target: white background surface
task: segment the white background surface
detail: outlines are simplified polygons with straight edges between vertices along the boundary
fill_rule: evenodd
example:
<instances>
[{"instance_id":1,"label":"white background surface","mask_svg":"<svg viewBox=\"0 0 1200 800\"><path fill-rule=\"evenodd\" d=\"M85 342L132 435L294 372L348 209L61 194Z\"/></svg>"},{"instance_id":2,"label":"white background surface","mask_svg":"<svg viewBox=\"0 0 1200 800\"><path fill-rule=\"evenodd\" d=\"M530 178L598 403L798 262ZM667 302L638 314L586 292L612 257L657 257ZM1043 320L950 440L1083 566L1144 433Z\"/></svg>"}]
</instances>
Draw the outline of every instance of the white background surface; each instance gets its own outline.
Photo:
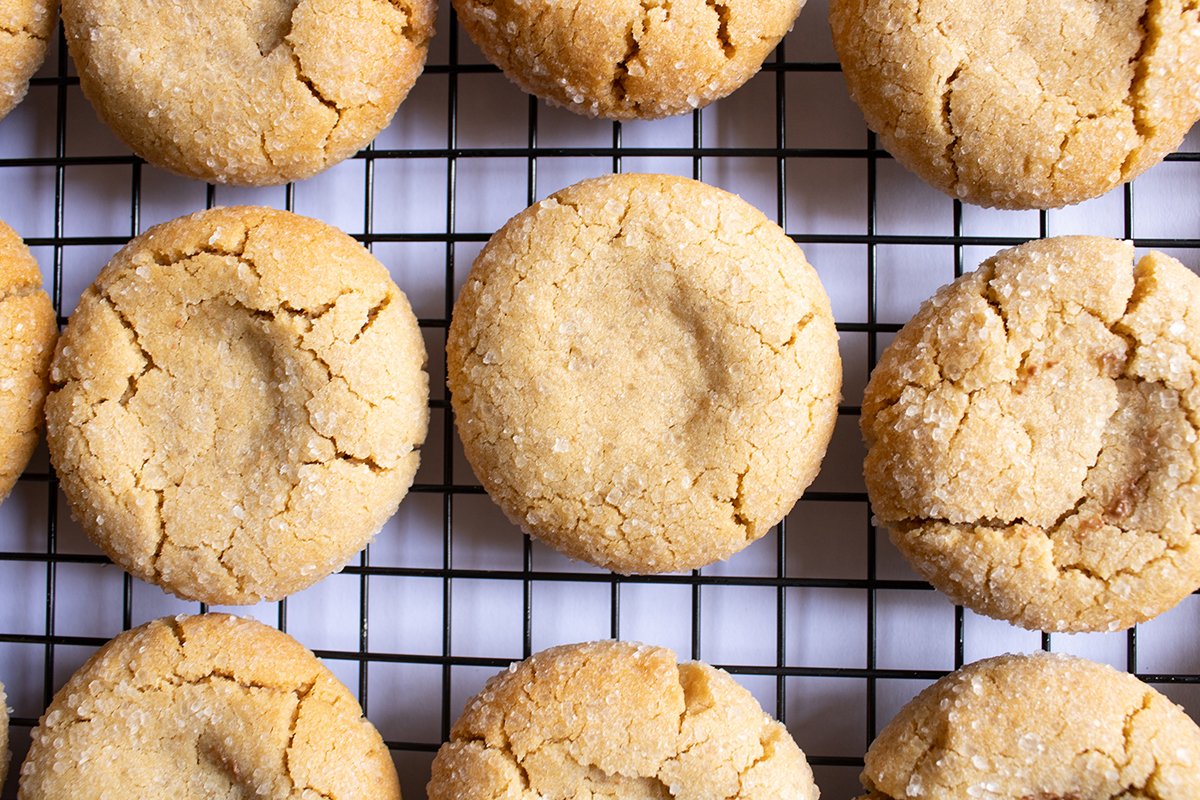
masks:
<instances>
[{"instance_id":1,"label":"white background surface","mask_svg":"<svg viewBox=\"0 0 1200 800\"><path fill-rule=\"evenodd\" d=\"M694 175L693 155L661 150L693 147L696 129L707 152L699 163L704 181L738 193L806 241L803 247L826 285L842 332L845 412L812 493L788 518L784 547L773 533L696 581L681 577L619 583L534 543L529 550L533 574L524 576L525 541L483 494L442 491L449 473L455 486L478 485L447 429L442 365L448 274L456 292L484 238L528 203L530 160L523 154L461 154L451 183L447 149L526 148L530 141L530 102L499 73L472 69L455 75L446 65L485 63L461 30L452 53L449 6L442 8L427 71L375 146L389 157L351 160L294 187L294 211L324 219L355 235L373 234L414 236L372 245L425 324L435 409L416 489L369 550L370 576L350 569L286 601L286 627L354 690L366 693L368 715L389 742L423 744L424 750L394 750L406 797L422 797L432 751L467 699L501 664L552 644L611 636L615 615L620 637L673 647L679 655L730 667L770 713L781 716L816 766L823 798L854 797L861 756L876 731L935 674L956 666L955 610L944 597L923 587L881 533L871 530L860 473L863 454L855 413L868 372L869 175L868 133L837 71L765 71L733 95L693 117L620 125L621 169ZM105 565L44 478L49 469L43 446L0 513L0 675L17 719L38 718L45 700L96 647L122 629L127 596L134 625L162 615L200 610ZM155 223L205 207L207 186L131 162L128 151L98 121L76 85L67 86L61 234L61 310L67 315L104 262L132 235ZM953 278L955 255L954 230L954 204L887 158L876 160L877 322L902 324L935 289ZM0 126L0 217L32 242L50 286L56 237L56 166L11 160L55 157L58 86L44 81ZM1135 182L1133 224L1135 239L1200 239L1200 162L1166 162ZM1136 632L1138 673L1157 676L1200 673L1200 599L1195 595ZM962 258L968 270L1009 241L1038 237L1042 215L963 207L962 220ZM614 125L537 104L538 148L613 147ZM1125 236L1125 195L1117 193L1044 216L1048 232ZM962 627L964 660L1041 647L1041 636L965 612ZM612 153L562 156L545 150L537 157L534 199L614 168ZM812 0L784 44L787 62L835 62L823 1ZM1050 647L1127 668L1127 634L1053 635ZM288 192L278 189L215 189L215 203L285 206ZM777 98L783 99L785 219L779 220L776 152ZM2 797L13 798L29 727L12 729L15 758ZM1157 686L1196 714L1200 691L1194 683ZM232 610L275 625L278 604ZM51 508L57 512L56 566L46 563ZM1195 271L1200 252L1183 246L1169 250ZM358 657L363 610L369 626L364 670ZM451 544L444 537L445 508L453 511ZM40 77L58 75L54 49ZM460 241L449 245L448 206ZM1200 150L1193 134L1183 149Z\"/></svg>"}]
</instances>

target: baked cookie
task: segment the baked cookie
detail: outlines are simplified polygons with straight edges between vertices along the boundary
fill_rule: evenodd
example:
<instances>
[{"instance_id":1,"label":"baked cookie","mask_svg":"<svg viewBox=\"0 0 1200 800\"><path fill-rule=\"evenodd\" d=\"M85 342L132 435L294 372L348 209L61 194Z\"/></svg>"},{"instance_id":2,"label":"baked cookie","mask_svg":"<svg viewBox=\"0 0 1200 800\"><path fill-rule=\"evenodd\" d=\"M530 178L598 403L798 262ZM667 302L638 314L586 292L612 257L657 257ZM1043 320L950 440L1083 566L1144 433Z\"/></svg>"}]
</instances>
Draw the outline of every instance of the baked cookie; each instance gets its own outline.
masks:
<instances>
[{"instance_id":1,"label":"baked cookie","mask_svg":"<svg viewBox=\"0 0 1200 800\"><path fill-rule=\"evenodd\" d=\"M620 120L654 119L691 112L733 92L756 73L767 56L790 29L805 0L678 0L664 3L629 0L566 0L453 0L459 20L486 57L523 90L580 114Z\"/></svg>"},{"instance_id":2,"label":"baked cookie","mask_svg":"<svg viewBox=\"0 0 1200 800\"><path fill-rule=\"evenodd\" d=\"M24 469L37 443L48 382L47 378L58 330L55 311L49 297L42 289L42 277L37 263L18 235L0 221L0 501L7 497Z\"/></svg>"},{"instance_id":3,"label":"baked cookie","mask_svg":"<svg viewBox=\"0 0 1200 800\"><path fill-rule=\"evenodd\" d=\"M817 800L818 794L809 765L784 726L767 716L753 697L725 672L695 661L677 665L673 651L626 642L602 641L549 648L491 678L480 694L470 700L433 763L428 800L467 800L472 798L555 799L580 797L667 798L673 797L802 800Z\"/></svg>"},{"instance_id":4,"label":"baked cookie","mask_svg":"<svg viewBox=\"0 0 1200 800\"><path fill-rule=\"evenodd\" d=\"M104 121L135 153L157 166L199 181L247 186L275 185L311 177L351 156L386 127L423 68L436 10L435 0L195 0L184 4L142 0L67 0L63 5L64 29L84 93Z\"/></svg>"},{"instance_id":5,"label":"baked cookie","mask_svg":"<svg viewBox=\"0 0 1200 800\"><path fill-rule=\"evenodd\" d=\"M1153 798L1157 800L1189 800L1200 796L1200 728L1182 709L1134 676L1079 658L1058 654L1042 653L1024 656L1005 655L971 664L926 688L883 729L868 751L861 780L868 793L858 800L958 800L965 797L995 800L999 798L1105 800L1112 798Z\"/></svg>"},{"instance_id":6,"label":"baked cookie","mask_svg":"<svg viewBox=\"0 0 1200 800\"><path fill-rule=\"evenodd\" d=\"M849 89L883 146L908 169L947 194L974 204L1007 209L1054 208L1096 197L1134 178L1175 150L1200 114L1200 97L1193 88L1200 70L1200 8L1190 0L1129 0L1047 0L1043 2L969 0L831 0L830 17L834 41Z\"/></svg>"},{"instance_id":7,"label":"baked cookie","mask_svg":"<svg viewBox=\"0 0 1200 800\"><path fill-rule=\"evenodd\" d=\"M1172 258L1152 251L1134 265L1132 244L1094 237L1064 237L1035 241L1000 253L934 296L901 331L883 355L866 388L861 425L869 450L865 464L866 485L876 515L914 568L957 603L1028 628L1056 631L1112 631L1152 618L1200 586L1200 279Z\"/></svg>"},{"instance_id":8,"label":"baked cookie","mask_svg":"<svg viewBox=\"0 0 1200 800\"><path fill-rule=\"evenodd\" d=\"M388 750L352 695L308 650L287 635L249 619L217 614L159 619L120 635L102 647L58 692L32 735L32 746L22 768L20 795L27 800L59 798L114 798L168 797L186 799L228 797L400 799L398 779Z\"/></svg>"},{"instance_id":9,"label":"baked cookie","mask_svg":"<svg viewBox=\"0 0 1200 800\"><path fill-rule=\"evenodd\" d=\"M344 565L391 516L413 480L428 420L424 343L409 305L382 265L349 236L319 221L265 208L241 207L206 211L153 227L119 251L85 292L60 341L52 369L47 411L50 456L77 517L91 539L128 572L187 599L228 605L275 600L311 585Z\"/></svg>"},{"instance_id":10,"label":"baked cookie","mask_svg":"<svg viewBox=\"0 0 1200 800\"><path fill-rule=\"evenodd\" d=\"M787 513L816 474L835 423L842 371L828 298L802 252L777 226L738 197L691 180L658 175L614 175L581 182L520 213L493 236L474 264L454 309L447 342L448 382L466 456L491 496L515 523L568 556L622 573L653 573L694 569L728 557L763 535Z\"/></svg>"},{"instance_id":11,"label":"baked cookie","mask_svg":"<svg viewBox=\"0 0 1200 800\"><path fill-rule=\"evenodd\" d=\"M25 97L30 79L42 64L58 18L58 0L3 0L0 4L0 120L4 117Z\"/></svg>"}]
</instances>

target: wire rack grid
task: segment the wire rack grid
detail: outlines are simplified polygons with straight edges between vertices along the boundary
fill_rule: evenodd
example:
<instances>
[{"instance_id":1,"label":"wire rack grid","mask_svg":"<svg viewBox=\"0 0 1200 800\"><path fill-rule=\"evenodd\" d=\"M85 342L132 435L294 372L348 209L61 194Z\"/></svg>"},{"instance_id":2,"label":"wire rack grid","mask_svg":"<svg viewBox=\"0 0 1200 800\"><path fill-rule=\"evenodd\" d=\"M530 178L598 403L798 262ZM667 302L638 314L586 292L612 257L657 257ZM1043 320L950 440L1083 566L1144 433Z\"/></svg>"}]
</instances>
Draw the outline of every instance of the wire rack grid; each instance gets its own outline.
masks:
<instances>
[{"instance_id":1,"label":"wire rack grid","mask_svg":"<svg viewBox=\"0 0 1200 800\"><path fill-rule=\"evenodd\" d=\"M1051 212L990 212L947 199L900 168L877 144L847 96L829 37L826 0L813 0L760 74L732 96L687 117L626 125L579 117L524 96L481 57L444 4L426 71L390 127L367 149L318 178L269 190L230 189L192 182L157 170L132 155L102 127L85 101L61 38L21 106L0 124L0 215L24 237L40 261L62 323L110 254L151 224L210 206L256 202L319 217L353 234L387 266L417 311L430 356L432 425L415 486L375 542L338 575L284 601L240 610L287 631L316 652L355 693L393 751L406 797L422 797L432 757L467 698L501 667L552 644L608 637L643 640L727 669L790 729L813 765L824 798L854 797L866 746L899 707L928 683L966 662L1006 651L1065 650L1133 671L1188 708L1200 707L1200 600L1194 595L1157 620L1124 633L1067 637L1021 631L957 608L915 576L873 523L862 482L857 415L866 376L895 331L936 288L1003 247L1046 235L1095 232L1166 250L1196 271L1200 256L1200 136L1131 186L1077 207ZM781 224L814 263L834 303L845 373L840 419L820 477L776 530L727 562L685 575L621 577L569 561L519 533L487 499L460 451L444 387L444 339L455 297L476 252L510 215L576 180L613 171L656 171L686 175L737 192ZM59 686L96 648L120 631L159 616L205 610L124 575L90 544L72 519L42 446L0 513L0 674L12 707L13 769L1 797L13 798L30 731Z\"/></svg>"}]
</instances>

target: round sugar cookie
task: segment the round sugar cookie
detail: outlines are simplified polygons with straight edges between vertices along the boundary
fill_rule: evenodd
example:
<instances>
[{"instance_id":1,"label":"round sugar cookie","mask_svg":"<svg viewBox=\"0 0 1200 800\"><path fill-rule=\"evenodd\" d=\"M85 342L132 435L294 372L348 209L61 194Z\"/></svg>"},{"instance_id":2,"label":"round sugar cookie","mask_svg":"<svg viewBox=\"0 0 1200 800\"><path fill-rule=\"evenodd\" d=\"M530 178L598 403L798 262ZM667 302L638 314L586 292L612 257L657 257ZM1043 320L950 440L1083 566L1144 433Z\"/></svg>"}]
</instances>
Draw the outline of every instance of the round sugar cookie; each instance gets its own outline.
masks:
<instances>
[{"instance_id":1,"label":"round sugar cookie","mask_svg":"<svg viewBox=\"0 0 1200 800\"><path fill-rule=\"evenodd\" d=\"M1180 707L1135 677L1108 666L1061 654L1040 653L1032 655L1006 655L973 663L929 686L899 712L869 747L861 780L867 793L858 800L959 800L965 798L1108 800L1118 798L1153 798L1157 800L1189 800L1200 795L1200 728Z\"/></svg>"},{"instance_id":2,"label":"round sugar cookie","mask_svg":"<svg viewBox=\"0 0 1200 800\"><path fill-rule=\"evenodd\" d=\"M9 495L36 446L43 419L43 404L48 386L47 378L58 330L55 311L48 295L42 289L42 277L37 263L19 236L0 221L0 503Z\"/></svg>"},{"instance_id":3,"label":"round sugar cookie","mask_svg":"<svg viewBox=\"0 0 1200 800\"><path fill-rule=\"evenodd\" d=\"M21 796L26 799L168 797L191 800L219 797L317 798L328 797L400 800L399 783L389 751L349 690L305 648L289 636L252 620L218 614L158 619L120 635L106 644L60 689L32 735L32 745L21 771Z\"/></svg>"},{"instance_id":4,"label":"round sugar cookie","mask_svg":"<svg viewBox=\"0 0 1200 800\"><path fill-rule=\"evenodd\" d=\"M691 180L659 175L614 175L578 183L520 213L493 236L474 264L453 311L447 343L448 375L456 419L467 457L490 495L516 524L568 556L622 573L654 573L694 569L728 557L763 535L786 514L817 473L836 418L842 368L829 300L801 250L767 217L735 196Z\"/></svg>"},{"instance_id":5,"label":"round sugar cookie","mask_svg":"<svg viewBox=\"0 0 1200 800\"><path fill-rule=\"evenodd\" d=\"M6 0L0 7L0 119L4 118L26 95L30 79L42 64L51 37L58 19L58 0Z\"/></svg>"},{"instance_id":6,"label":"round sugar cookie","mask_svg":"<svg viewBox=\"0 0 1200 800\"><path fill-rule=\"evenodd\" d=\"M453 0L459 20L485 56L523 90L577 113L619 120L654 119L691 112L733 92L760 70L761 64L792 26L805 0L743 0L654 2L591 0Z\"/></svg>"},{"instance_id":7,"label":"round sugar cookie","mask_svg":"<svg viewBox=\"0 0 1200 800\"><path fill-rule=\"evenodd\" d=\"M1144 621L1175 605L1200 584L1200 279L1172 258L1152 251L1136 262L1131 244L1092 236L1038 240L998 254L927 301L884 353L866 388L860 422L869 449L865 464L866 484L875 514L914 568L957 603L1027 628L1054 631L1112 631Z\"/></svg>"},{"instance_id":8,"label":"round sugar cookie","mask_svg":"<svg viewBox=\"0 0 1200 800\"><path fill-rule=\"evenodd\" d=\"M1054 208L1094 198L1137 176L1175 150L1200 114L1200 96L1194 88L1200 69L1200 8L1188 0L1113 2L1109 0L1048 0L1041 2L962 0L831 0L830 19L834 41L849 90L881 144L907 168L945 193L977 205L1007 209Z\"/></svg>"},{"instance_id":9,"label":"round sugar cookie","mask_svg":"<svg viewBox=\"0 0 1200 800\"><path fill-rule=\"evenodd\" d=\"M349 236L319 221L268 208L216 208L153 227L119 251L85 292L60 341L52 368L47 414L49 452L66 494L85 531L112 559L134 575L187 599L225 605L280 599L341 568L391 516L413 480L428 418L424 344L409 304L381 264Z\"/></svg>"},{"instance_id":10,"label":"round sugar cookie","mask_svg":"<svg viewBox=\"0 0 1200 800\"><path fill-rule=\"evenodd\" d=\"M251 0L192 0L183 4L145 0L67 0L63 5L64 28L83 91L103 121L138 155L157 166L196 180L244 186L274 185L311 177L353 155L386 127L423 69L436 11L435 0Z\"/></svg>"},{"instance_id":11,"label":"round sugar cookie","mask_svg":"<svg viewBox=\"0 0 1200 800\"><path fill-rule=\"evenodd\" d=\"M728 674L696 660L679 665L669 649L615 641L600 641L549 648L489 679L482 692L470 700L433 762L428 800L468 800L502 797L518 800L556 800L577 797L665 798L671 797L782 800L818 800L810 766L785 727L765 714L755 699Z\"/></svg>"}]
</instances>

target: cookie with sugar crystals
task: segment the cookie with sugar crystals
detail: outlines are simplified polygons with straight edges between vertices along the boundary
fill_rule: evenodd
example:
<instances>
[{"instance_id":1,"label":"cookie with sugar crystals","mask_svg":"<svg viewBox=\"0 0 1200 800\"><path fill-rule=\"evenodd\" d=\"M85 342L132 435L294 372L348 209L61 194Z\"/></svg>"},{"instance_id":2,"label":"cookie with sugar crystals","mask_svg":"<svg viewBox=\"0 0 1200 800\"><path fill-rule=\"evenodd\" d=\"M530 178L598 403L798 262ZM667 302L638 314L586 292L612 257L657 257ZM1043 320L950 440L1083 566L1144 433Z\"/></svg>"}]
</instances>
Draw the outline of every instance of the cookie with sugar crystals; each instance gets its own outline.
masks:
<instances>
[{"instance_id":1,"label":"cookie with sugar crystals","mask_svg":"<svg viewBox=\"0 0 1200 800\"><path fill-rule=\"evenodd\" d=\"M346 564L393 514L413 481L428 420L425 349L415 316L385 268L352 238L325 223L274 209L241 207L207 210L151 228L118 252L85 292L59 343L50 375L54 387L46 406L49 452L65 493L87 535L124 569L185 599L228 605L278 599L315 583Z\"/></svg>"},{"instance_id":2,"label":"cookie with sugar crystals","mask_svg":"<svg viewBox=\"0 0 1200 800\"><path fill-rule=\"evenodd\" d=\"M639 798L698 797L748 800L818 800L810 766L785 727L765 714L755 699L727 673L697 661L678 664L672 650L627 642L600 641L549 648L493 677L467 705L435 759L428 789L429 800L502 797L526 800L592 796Z\"/></svg>"},{"instance_id":3,"label":"cookie with sugar crystals","mask_svg":"<svg viewBox=\"0 0 1200 800\"><path fill-rule=\"evenodd\" d=\"M1114 631L1155 617L1200 586L1200 278L1167 255L1151 251L1135 263L1132 243L1079 236L1034 241L999 254L937 293L897 335L869 379L860 422L869 449L865 463L866 484L875 514L914 568L957 603L1028 628L1055 631Z\"/></svg>"},{"instance_id":4,"label":"cookie with sugar crystals","mask_svg":"<svg viewBox=\"0 0 1200 800\"><path fill-rule=\"evenodd\" d=\"M58 331L56 315L50 298L42 288L42 276L37 263L19 236L0 221L0 502L9 495L36 446L43 419L43 404L48 386L48 373Z\"/></svg>"},{"instance_id":5,"label":"cookie with sugar crystals","mask_svg":"<svg viewBox=\"0 0 1200 800\"><path fill-rule=\"evenodd\" d=\"M1040 653L1031 655L1006 655L977 662L946 676L921 692L888 723L867 751L861 781L867 793L858 800L958 800L962 798L1018 798L1100 800L1131 797L1186 800L1200 796L1200 728L1181 708L1134 676L1097 663L1061 654Z\"/></svg>"},{"instance_id":6,"label":"cookie with sugar crystals","mask_svg":"<svg viewBox=\"0 0 1200 800\"><path fill-rule=\"evenodd\" d=\"M58 18L58 0L7 0L0 8L0 120L4 117L25 97L30 80L43 61Z\"/></svg>"},{"instance_id":7,"label":"cookie with sugar crystals","mask_svg":"<svg viewBox=\"0 0 1200 800\"><path fill-rule=\"evenodd\" d=\"M67 0L63 4L64 29L84 93L104 121L125 144L152 164L193 179L242 186L274 185L311 177L353 155L386 127L422 71L436 12L435 0L250 0L192 0L183 4L145 0Z\"/></svg>"},{"instance_id":8,"label":"cookie with sugar crystals","mask_svg":"<svg viewBox=\"0 0 1200 800\"><path fill-rule=\"evenodd\" d=\"M767 56L790 29L805 0L719 0L675 0L671 2L576 0L453 0L458 19L488 59L525 91L581 114L621 120L652 119L687 113L728 95L756 74Z\"/></svg>"},{"instance_id":9,"label":"cookie with sugar crystals","mask_svg":"<svg viewBox=\"0 0 1200 800\"><path fill-rule=\"evenodd\" d=\"M352 797L370 800L400 800L399 783L389 751L349 690L305 648L290 636L252 620L219 614L158 619L108 641L58 692L32 735L32 745L21 771L21 796L27 800L63 798L138 798L153 796L197 800L215 797L270 797L275 798Z\"/></svg>"},{"instance_id":10,"label":"cookie with sugar crystals","mask_svg":"<svg viewBox=\"0 0 1200 800\"><path fill-rule=\"evenodd\" d=\"M1038 2L963 0L831 0L830 19L835 44L850 93L885 148L912 172L947 194L978 205L1008 209L1055 208L1096 197L1136 177L1175 150L1200 114L1200 95L1194 89L1200 69L1200 8L1188 0L1113 2L1106 0L1045 0Z\"/></svg>"},{"instance_id":11,"label":"cookie with sugar crystals","mask_svg":"<svg viewBox=\"0 0 1200 800\"><path fill-rule=\"evenodd\" d=\"M733 195L691 180L661 175L611 175L571 186L513 217L489 242L475 262L455 306L447 341L448 375L455 417L467 457L490 495L516 524L568 556L625 574L691 570L730 556L763 535L788 512L817 473L836 419L842 369L830 305L816 273L794 242L760 212Z\"/></svg>"}]
</instances>

